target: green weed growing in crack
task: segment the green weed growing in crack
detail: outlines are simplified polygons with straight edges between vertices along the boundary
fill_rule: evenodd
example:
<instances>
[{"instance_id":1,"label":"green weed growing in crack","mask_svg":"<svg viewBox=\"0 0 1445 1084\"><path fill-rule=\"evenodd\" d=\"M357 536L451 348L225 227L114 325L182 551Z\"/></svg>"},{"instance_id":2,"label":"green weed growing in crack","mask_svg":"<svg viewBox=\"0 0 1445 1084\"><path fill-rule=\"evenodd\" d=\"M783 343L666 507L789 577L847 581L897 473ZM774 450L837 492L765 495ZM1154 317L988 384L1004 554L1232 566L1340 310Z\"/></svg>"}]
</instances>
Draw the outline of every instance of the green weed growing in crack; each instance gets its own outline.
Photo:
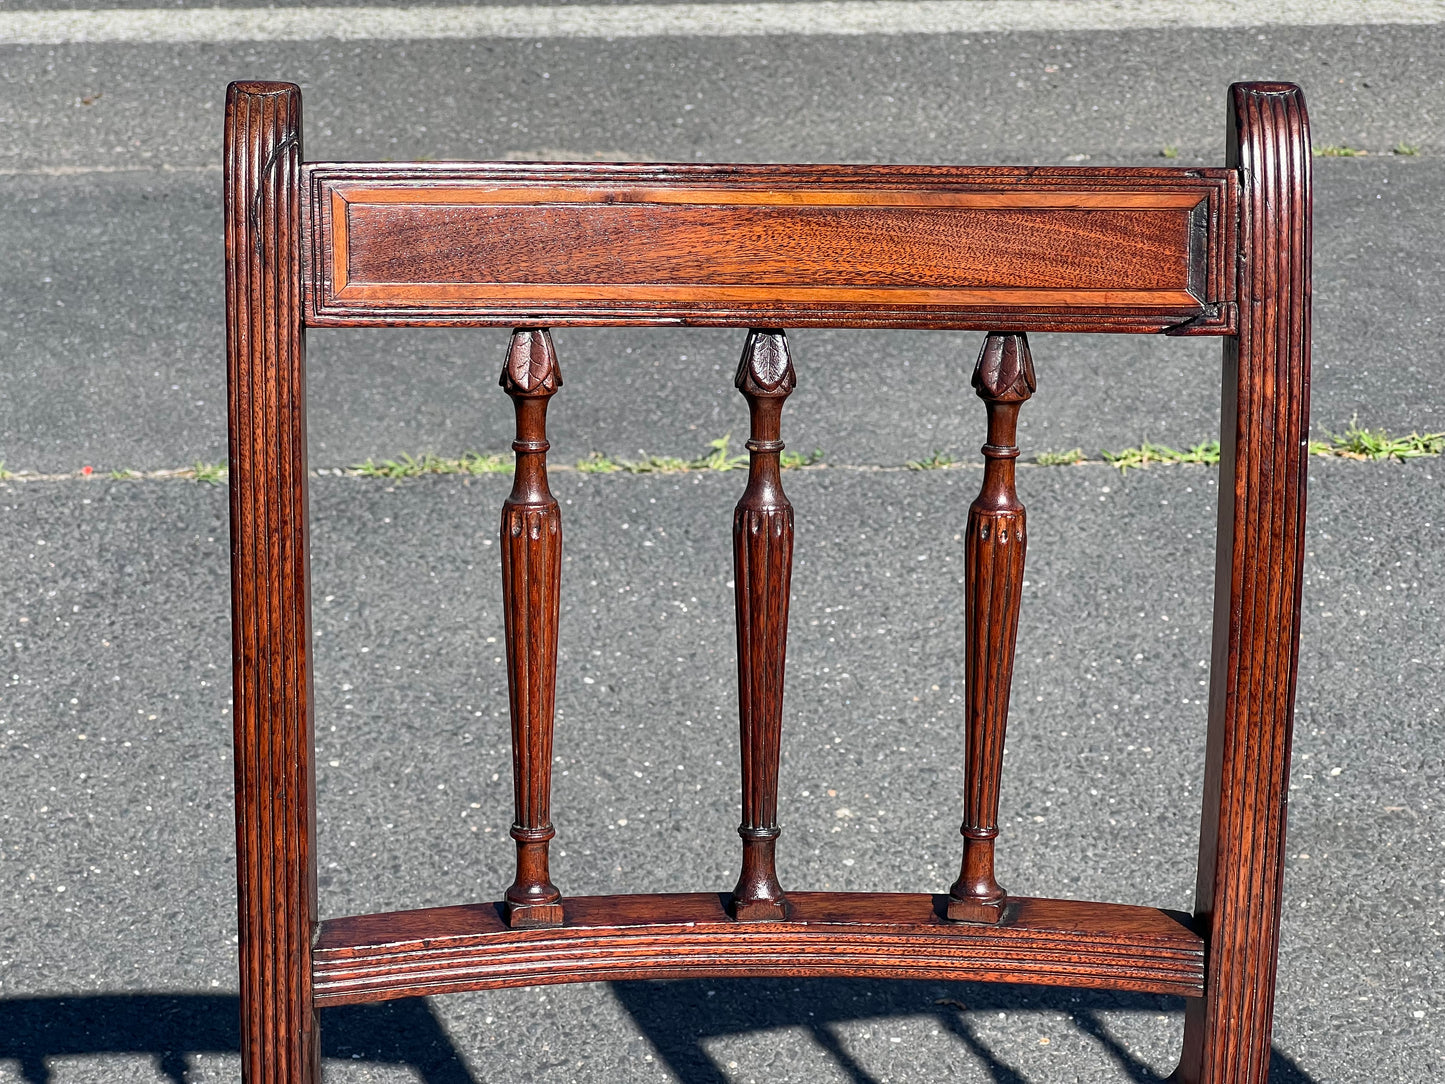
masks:
<instances>
[{"instance_id":1,"label":"green weed growing in crack","mask_svg":"<svg viewBox=\"0 0 1445 1084\"><path fill-rule=\"evenodd\" d=\"M1361 149L1357 149L1344 145L1325 144L1313 147L1313 156L1318 157L1359 157L1368 155L1368 151Z\"/></svg>"},{"instance_id":2,"label":"green weed growing in crack","mask_svg":"<svg viewBox=\"0 0 1445 1084\"><path fill-rule=\"evenodd\" d=\"M191 475L195 481L205 483L209 485L217 485L222 481L227 472L227 467L224 461L216 463L208 463L198 460L192 468Z\"/></svg>"},{"instance_id":3,"label":"green weed growing in crack","mask_svg":"<svg viewBox=\"0 0 1445 1084\"><path fill-rule=\"evenodd\" d=\"M1420 152L1420 148L1417 144L1413 144L1402 142L1398 142L1392 149L1392 153L1399 156L1418 156Z\"/></svg>"},{"instance_id":4,"label":"green weed growing in crack","mask_svg":"<svg viewBox=\"0 0 1445 1084\"><path fill-rule=\"evenodd\" d=\"M349 468L349 473L364 477L399 479L429 474L465 475L508 474L514 469L512 462L503 455L468 452L457 458L442 457L432 453L424 453L418 458L404 452L395 459L376 461L370 458Z\"/></svg>"},{"instance_id":5,"label":"green weed growing in crack","mask_svg":"<svg viewBox=\"0 0 1445 1084\"><path fill-rule=\"evenodd\" d=\"M634 474L661 473L678 473L699 468L695 465L697 461L688 461L677 457L653 455L637 461L622 461L621 466L624 471Z\"/></svg>"},{"instance_id":6,"label":"green weed growing in crack","mask_svg":"<svg viewBox=\"0 0 1445 1084\"><path fill-rule=\"evenodd\" d=\"M1034 458L1034 462L1041 466L1050 466L1073 465L1085 462L1087 458L1080 447L1069 450L1056 452L1048 451L1038 453Z\"/></svg>"},{"instance_id":7,"label":"green weed growing in crack","mask_svg":"<svg viewBox=\"0 0 1445 1084\"><path fill-rule=\"evenodd\" d=\"M575 468L584 473L607 473L624 472L633 474L674 473L697 471L727 471L743 467L749 460L748 454L734 455L730 453L731 432L709 442L710 452L691 460L670 456L651 455L638 460L614 459L595 451L588 458L577 463ZM822 450L817 450L805 456L795 452L793 461L784 463L785 467L812 465L822 459Z\"/></svg>"},{"instance_id":8,"label":"green weed growing in crack","mask_svg":"<svg viewBox=\"0 0 1445 1084\"><path fill-rule=\"evenodd\" d=\"M516 466L508 457L498 454L484 454L473 452L466 452L458 461L458 465L462 468L460 472L474 475L495 474L511 474Z\"/></svg>"},{"instance_id":9,"label":"green weed growing in crack","mask_svg":"<svg viewBox=\"0 0 1445 1084\"><path fill-rule=\"evenodd\" d=\"M1359 426L1357 417L1352 419L1349 427L1341 434L1327 433L1329 441L1310 441L1310 453L1317 455L1331 455L1358 460L1373 461L1394 459L1399 461L1445 454L1445 432L1421 434L1416 430L1403 437L1392 437L1383 429L1369 429Z\"/></svg>"},{"instance_id":10,"label":"green weed growing in crack","mask_svg":"<svg viewBox=\"0 0 1445 1084\"><path fill-rule=\"evenodd\" d=\"M1204 441L1183 451L1167 446L1144 441L1139 446L1127 448L1117 452L1102 450L1101 455L1104 461L1117 468L1124 474L1130 469L1144 469L1154 464L1194 463L1212 465L1218 464L1220 455L1219 441Z\"/></svg>"},{"instance_id":11,"label":"green weed growing in crack","mask_svg":"<svg viewBox=\"0 0 1445 1084\"><path fill-rule=\"evenodd\" d=\"M907 461L906 465L908 469L921 471L943 469L953 465L954 461L952 456L936 449L932 455L924 459Z\"/></svg>"},{"instance_id":12,"label":"green weed growing in crack","mask_svg":"<svg viewBox=\"0 0 1445 1084\"><path fill-rule=\"evenodd\" d=\"M780 467L785 470L799 469L815 465L822 462L825 454L821 448L815 448L812 452L807 453L785 450L780 454Z\"/></svg>"},{"instance_id":13,"label":"green weed growing in crack","mask_svg":"<svg viewBox=\"0 0 1445 1084\"><path fill-rule=\"evenodd\" d=\"M730 432L721 437L709 442L711 452L690 464L693 469L719 471L725 471L737 468L747 463L748 459L746 454L733 456L729 455Z\"/></svg>"},{"instance_id":14,"label":"green weed growing in crack","mask_svg":"<svg viewBox=\"0 0 1445 1084\"><path fill-rule=\"evenodd\" d=\"M595 474L614 473L624 470L623 466L601 453L593 451L589 457L576 463L576 469L582 473Z\"/></svg>"}]
</instances>

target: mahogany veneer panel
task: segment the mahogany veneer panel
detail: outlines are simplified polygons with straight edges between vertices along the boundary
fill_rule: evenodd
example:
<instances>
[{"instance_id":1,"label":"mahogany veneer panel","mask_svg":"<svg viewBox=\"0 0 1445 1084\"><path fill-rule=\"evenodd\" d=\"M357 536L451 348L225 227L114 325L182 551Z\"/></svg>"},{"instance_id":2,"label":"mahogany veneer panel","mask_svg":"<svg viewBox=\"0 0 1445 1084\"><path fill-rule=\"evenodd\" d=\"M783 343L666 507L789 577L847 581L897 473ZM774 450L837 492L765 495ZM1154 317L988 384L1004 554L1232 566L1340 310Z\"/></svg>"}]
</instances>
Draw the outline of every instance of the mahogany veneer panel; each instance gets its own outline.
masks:
<instances>
[{"instance_id":1,"label":"mahogany veneer panel","mask_svg":"<svg viewBox=\"0 0 1445 1084\"><path fill-rule=\"evenodd\" d=\"M920 167L528 166L469 164L400 171L389 165L313 165L308 170L309 260L307 319L312 325L704 324L730 326L869 326L1226 332L1233 317L1222 269L1230 239L1220 225L1234 187L1220 170L988 170Z\"/></svg>"},{"instance_id":2,"label":"mahogany veneer panel","mask_svg":"<svg viewBox=\"0 0 1445 1084\"><path fill-rule=\"evenodd\" d=\"M727 913L727 894L710 893L566 898L564 924L557 929L509 929L499 904L472 904L324 921L313 951L314 996L319 1006L414 995L526 985L641 978L850 976L1041 983L1199 996L1204 982L1204 946L1184 915L1138 906L1013 897L999 925L952 923L943 918L946 897L917 894L789 892L787 921L738 923Z\"/></svg>"}]
</instances>

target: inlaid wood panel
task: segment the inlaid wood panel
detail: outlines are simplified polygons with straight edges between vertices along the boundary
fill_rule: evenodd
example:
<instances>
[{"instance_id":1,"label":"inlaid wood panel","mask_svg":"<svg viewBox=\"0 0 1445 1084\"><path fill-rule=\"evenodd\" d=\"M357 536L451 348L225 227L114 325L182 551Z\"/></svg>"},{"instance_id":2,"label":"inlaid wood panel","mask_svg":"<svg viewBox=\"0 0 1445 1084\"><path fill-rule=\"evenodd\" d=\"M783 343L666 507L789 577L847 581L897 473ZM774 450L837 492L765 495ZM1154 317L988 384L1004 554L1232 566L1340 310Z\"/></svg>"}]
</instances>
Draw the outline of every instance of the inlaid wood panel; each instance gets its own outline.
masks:
<instances>
[{"instance_id":1,"label":"inlaid wood panel","mask_svg":"<svg viewBox=\"0 0 1445 1084\"><path fill-rule=\"evenodd\" d=\"M656 167L604 165L563 167L468 165L399 171L393 166L313 166L308 185L311 232L308 317L312 324L697 324L755 326L909 326L1223 332L1233 317L1222 270L1227 244L1219 223L1232 189L1219 171L988 171L908 167Z\"/></svg>"}]
</instances>

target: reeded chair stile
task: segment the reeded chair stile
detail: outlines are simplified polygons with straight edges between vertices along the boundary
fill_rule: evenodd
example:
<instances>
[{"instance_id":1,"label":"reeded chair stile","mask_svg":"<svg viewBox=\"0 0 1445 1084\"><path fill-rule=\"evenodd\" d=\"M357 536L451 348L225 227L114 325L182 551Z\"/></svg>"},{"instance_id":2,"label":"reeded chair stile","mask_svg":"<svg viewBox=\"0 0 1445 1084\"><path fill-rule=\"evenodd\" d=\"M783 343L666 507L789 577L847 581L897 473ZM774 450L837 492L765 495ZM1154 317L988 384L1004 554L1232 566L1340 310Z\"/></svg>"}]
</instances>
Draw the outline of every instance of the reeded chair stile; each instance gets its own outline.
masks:
<instances>
[{"instance_id":1,"label":"reeded chair stile","mask_svg":"<svg viewBox=\"0 0 1445 1084\"><path fill-rule=\"evenodd\" d=\"M543 983L713 976L848 976L1042 983L1170 994L1187 998L1185 1042L1175 1079L1186 1084L1264 1084L1268 1069L1299 608L1308 400L1310 224L1309 134L1301 94L1290 84L1239 84L1230 89L1228 164L1200 169L303 162L299 89L286 83L236 83L228 90L225 153L235 726L243 1068L246 1081L313 1084L319 1079L318 1007L415 995ZM499 901L322 920L317 915L304 356L306 328L468 325L514 329L500 379L516 410L516 476L501 510L501 564L514 771L516 874ZM1216 335L1225 341L1214 638L1196 911L1008 895L994 877L1000 779L1028 529L1014 483L1018 413L1036 387L1028 331ZM731 892L586 897L564 895L547 868L563 527L547 478L547 404L563 382L549 327L678 324L747 330L735 382L750 410L749 471L733 520L742 792L740 876ZM810 892L779 878L777 801L794 516L780 479L782 405L797 383L786 327L970 329L986 333L972 382L987 414L984 481L967 515L963 742L967 750L961 873L948 894Z\"/></svg>"}]
</instances>

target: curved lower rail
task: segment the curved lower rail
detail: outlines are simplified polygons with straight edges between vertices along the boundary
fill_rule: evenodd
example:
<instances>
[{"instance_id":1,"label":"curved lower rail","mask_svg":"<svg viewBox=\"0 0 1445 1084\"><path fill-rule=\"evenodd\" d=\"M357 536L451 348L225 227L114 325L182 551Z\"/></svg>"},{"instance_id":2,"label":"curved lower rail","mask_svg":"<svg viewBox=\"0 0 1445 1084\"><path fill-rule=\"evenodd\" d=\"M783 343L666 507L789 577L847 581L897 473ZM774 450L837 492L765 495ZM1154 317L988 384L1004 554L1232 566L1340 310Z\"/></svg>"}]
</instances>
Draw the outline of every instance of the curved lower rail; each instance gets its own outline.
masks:
<instances>
[{"instance_id":1,"label":"curved lower rail","mask_svg":"<svg viewBox=\"0 0 1445 1084\"><path fill-rule=\"evenodd\" d=\"M946 895L791 892L788 921L737 923L728 913L725 892L564 898L564 925L545 929L509 929L500 904L474 904L335 919L323 923L313 950L314 999L318 1007L418 995L541 984L653 978L822 976L990 981L1107 988L1191 997L1203 995L1204 944L1182 913L1128 905L1026 898L1012 898L1000 923L987 925L946 921Z\"/></svg>"}]
</instances>

